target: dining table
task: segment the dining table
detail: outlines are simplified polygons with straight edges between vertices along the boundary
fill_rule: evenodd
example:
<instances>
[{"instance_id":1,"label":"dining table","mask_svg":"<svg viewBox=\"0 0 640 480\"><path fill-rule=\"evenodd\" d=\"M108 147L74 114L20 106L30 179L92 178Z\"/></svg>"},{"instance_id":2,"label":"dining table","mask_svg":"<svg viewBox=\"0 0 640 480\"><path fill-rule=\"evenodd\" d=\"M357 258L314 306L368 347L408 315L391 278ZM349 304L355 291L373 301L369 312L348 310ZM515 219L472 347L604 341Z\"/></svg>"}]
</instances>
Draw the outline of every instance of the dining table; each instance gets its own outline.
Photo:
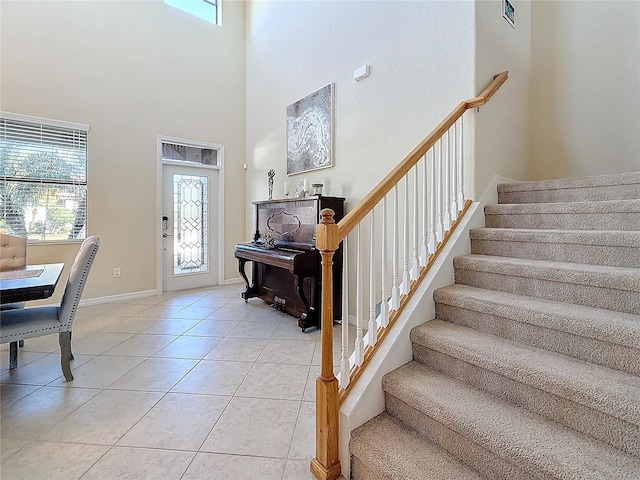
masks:
<instances>
[{"instance_id":1,"label":"dining table","mask_svg":"<svg viewBox=\"0 0 640 480\"><path fill-rule=\"evenodd\" d=\"M14 303L45 299L52 296L64 268L64 263L54 263L50 264L28 265L24 267L14 269L6 270L0 272L0 304Z\"/></svg>"}]
</instances>

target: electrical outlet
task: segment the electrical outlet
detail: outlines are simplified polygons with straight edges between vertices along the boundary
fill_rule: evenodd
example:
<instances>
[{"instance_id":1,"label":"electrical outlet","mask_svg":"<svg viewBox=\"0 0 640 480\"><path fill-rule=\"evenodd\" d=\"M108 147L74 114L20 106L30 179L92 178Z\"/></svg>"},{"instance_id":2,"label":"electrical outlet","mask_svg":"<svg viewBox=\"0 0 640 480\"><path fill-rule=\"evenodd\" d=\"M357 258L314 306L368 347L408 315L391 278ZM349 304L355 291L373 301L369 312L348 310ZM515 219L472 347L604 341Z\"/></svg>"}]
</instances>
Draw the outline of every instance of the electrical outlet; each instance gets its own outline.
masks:
<instances>
[{"instance_id":1,"label":"electrical outlet","mask_svg":"<svg viewBox=\"0 0 640 480\"><path fill-rule=\"evenodd\" d=\"M121 271L120 267L117 267L113 269L113 277L116 278L120 277L121 275Z\"/></svg>"}]
</instances>

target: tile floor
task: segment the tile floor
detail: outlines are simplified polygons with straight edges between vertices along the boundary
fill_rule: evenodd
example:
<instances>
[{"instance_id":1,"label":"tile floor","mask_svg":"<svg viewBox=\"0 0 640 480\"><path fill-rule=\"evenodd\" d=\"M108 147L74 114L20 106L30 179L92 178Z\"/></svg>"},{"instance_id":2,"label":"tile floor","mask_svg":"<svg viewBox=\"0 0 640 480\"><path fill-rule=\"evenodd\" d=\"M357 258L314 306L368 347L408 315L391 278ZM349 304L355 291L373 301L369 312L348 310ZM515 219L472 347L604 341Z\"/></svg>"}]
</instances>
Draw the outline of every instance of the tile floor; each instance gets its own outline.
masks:
<instances>
[{"instance_id":1,"label":"tile floor","mask_svg":"<svg viewBox=\"0 0 640 480\"><path fill-rule=\"evenodd\" d=\"M2 345L0 387L0 479L5 480L104 480L108 479L163 480L231 479L236 480L312 480L308 465L315 453L315 382L320 370L320 331L314 328L302 333L293 317L274 310L257 298L245 303L240 297L241 286L233 285L144 298L129 301L80 307L74 324L72 348L76 359L71 363L75 381L66 383L61 373L57 335L28 339L19 354L19 368L8 371L8 345ZM339 338L340 328L334 328L334 338Z\"/></svg>"}]
</instances>

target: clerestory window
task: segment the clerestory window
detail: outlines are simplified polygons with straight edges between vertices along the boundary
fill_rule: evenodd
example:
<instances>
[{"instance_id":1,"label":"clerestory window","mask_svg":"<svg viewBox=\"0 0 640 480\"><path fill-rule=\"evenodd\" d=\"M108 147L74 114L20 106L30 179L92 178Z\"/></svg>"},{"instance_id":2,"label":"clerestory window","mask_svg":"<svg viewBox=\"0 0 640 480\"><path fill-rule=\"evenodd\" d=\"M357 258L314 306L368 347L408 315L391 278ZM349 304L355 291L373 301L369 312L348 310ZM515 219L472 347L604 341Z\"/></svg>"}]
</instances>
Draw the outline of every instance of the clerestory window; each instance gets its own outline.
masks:
<instances>
[{"instance_id":1,"label":"clerestory window","mask_svg":"<svg viewBox=\"0 0 640 480\"><path fill-rule=\"evenodd\" d=\"M0 230L18 236L26 236L31 241L59 241L84 239L86 235L87 197L87 138L88 126L0 112Z\"/></svg>"},{"instance_id":2,"label":"clerestory window","mask_svg":"<svg viewBox=\"0 0 640 480\"><path fill-rule=\"evenodd\" d=\"M174 7L205 20L216 25L221 25L220 20L220 0L164 0L164 3Z\"/></svg>"}]
</instances>

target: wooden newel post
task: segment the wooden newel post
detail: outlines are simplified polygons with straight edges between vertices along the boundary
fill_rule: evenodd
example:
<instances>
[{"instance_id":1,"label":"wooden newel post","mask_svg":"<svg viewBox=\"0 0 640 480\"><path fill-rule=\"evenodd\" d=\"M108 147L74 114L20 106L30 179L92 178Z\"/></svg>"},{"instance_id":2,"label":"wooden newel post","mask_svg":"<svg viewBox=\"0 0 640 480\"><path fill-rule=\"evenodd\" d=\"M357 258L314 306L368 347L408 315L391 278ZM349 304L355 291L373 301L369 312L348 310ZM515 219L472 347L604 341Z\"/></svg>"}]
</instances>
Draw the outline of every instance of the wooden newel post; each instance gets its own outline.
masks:
<instances>
[{"instance_id":1,"label":"wooden newel post","mask_svg":"<svg viewBox=\"0 0 640 480\"><path fill-rule=\"evenodd\" d=\"M321 372L316 381L316 457L311 461L310 468L314 476L320 480L335 480L341 475L338 446L338 414L339 410L338 391L338 383L333 370L333 288L332 271L334 252L339 248L338 227L334 220L334 211L330 209L324 209L320 212L321 216L320 222L316 228L316 247L320 252L322 261L321 337L322 357Z\"/></svg>"}]
</instances>

